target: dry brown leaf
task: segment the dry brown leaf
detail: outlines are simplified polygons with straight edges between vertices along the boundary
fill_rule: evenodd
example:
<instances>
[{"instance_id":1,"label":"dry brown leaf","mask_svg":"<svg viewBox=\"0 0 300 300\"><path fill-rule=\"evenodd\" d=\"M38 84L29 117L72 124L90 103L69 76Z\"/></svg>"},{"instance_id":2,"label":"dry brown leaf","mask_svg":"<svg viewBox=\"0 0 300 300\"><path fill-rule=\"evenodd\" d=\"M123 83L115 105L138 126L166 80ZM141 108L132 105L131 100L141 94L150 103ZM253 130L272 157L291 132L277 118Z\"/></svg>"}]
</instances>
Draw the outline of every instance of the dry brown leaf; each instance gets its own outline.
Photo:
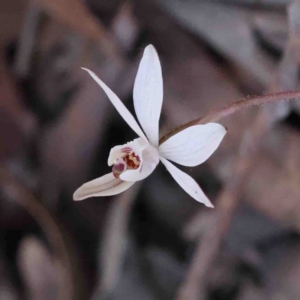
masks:
<instances>
[{"instance_id":1,"label":"dry brown leaf","mask_svg":"<svg viewBox=\"0 0 300 300\"><path fill-rule=\"evenodd\" d=\"M118 50L116 46L98 19L90 12L85 4L80 0L31 0L35 3L43 7L52 17L57 19L61 22L65 24L74 30L93 40L103 48L109 56L119 58Z\"/></svg>"},{"instance_id":2,"label":"dry brown leaf","mask_svg":"<svg viewBox=\"0 0 300 300\"><path fill-rule=\"evenodd\" d=\"M42 6L49 14L58 19L72 28L81 33L92 39L96 40L100 40L106 35L100 23L92 14L83 3L83 1L79 0L32 0L36 3Z\"/></svg>"},{"instance_id":3,"label":"dry brown leaf","mask_svg":"<svg viewBox=\"0 0 300 300\"><path fill-rule=\"evenodd\" d=\"M270 56L266 55L259 47L254 37L249 19L251 15L251 11L238 7L230 6L219 3L212 3L208 1L186 1L160 0L161 5L177 19L181 24L201 38L203 38L219 52L235 64L252 76L252 78L257 80L266 86L269 81L271 76L275 69L275 65Z\"/></svg>"}]
</instances>

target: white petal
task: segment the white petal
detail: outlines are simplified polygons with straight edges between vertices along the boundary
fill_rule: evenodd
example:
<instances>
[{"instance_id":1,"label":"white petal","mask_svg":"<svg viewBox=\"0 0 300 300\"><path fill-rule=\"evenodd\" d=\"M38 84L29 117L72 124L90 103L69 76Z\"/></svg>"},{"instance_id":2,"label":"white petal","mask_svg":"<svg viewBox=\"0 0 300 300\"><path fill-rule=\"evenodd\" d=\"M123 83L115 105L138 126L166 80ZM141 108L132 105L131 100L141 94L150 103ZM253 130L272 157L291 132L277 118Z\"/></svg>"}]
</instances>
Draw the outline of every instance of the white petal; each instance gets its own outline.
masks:
<instances>
[{"instance_id":1,"label":"white petal","mask_svg":"<svg viewBox=\"0 0 300 300\"><path fill-rule=\"evenodd\" d=\"M167 169L178 184L192 197L196 200L202 203L203 203L208 207L213 207L212 203L210 201L203 192L202 190L195 180L187 174L182 171L176 167L171 163L165 159L161 157L161 162L165 165Z\"/></svg>"},{"instance_id":2,"label":"white petal","mask_svg":"<svg viewBox=\"0 0 300 300\"><path fill-rule=\"evenodd\" d=\"M163 98L163 86L161 66L156 50L151 44L145 48L143 57L141 61L135 81L133 94L135 110L139 121L151 144L154 146L158 146L159 136L159 118L160 116Z\"/></svg>"},{"instance_id":3,"label":"white petal","mask_svg":"<svg viewBox=\"0 0 300 300\"><path fill-rule=\"evenodd\" d=\"M161 156L182 165L187 166L196 166L202 163L208 159L218 147L226 133L226 129L222 125L215 123L209 123L204 125L198 125L192 126L182 131L171 137L161 145L159 147L159 151Z\"/></svg>"},{"instance_id":4,"label":"white petal","mask_svg":"<svg viewBox=\"0 0 300 300\"><path fill-rule=\"evenodd\" d=\"M120 179L124 180L125 181L137 181L142 180L150 175L154 170L159 162L159 155L157 149L152 146L149 143L148 145L140 149L139 153L138 151L138 156L140 157L141 163L138 169L134 170L128 170L124 172L120 175Z\"/></svg>"},{"instance_id":5,"label":"white petal","mask_svg":"<svg viewBox=\"0 0 300 300\"><path fill-rule=\"evenodd\" d=\"M99 79L95 73L90 70L86 68L81 68L84 70L88 72L95 81L99 84L106 94L119 113L131 128L142 138L147 139L137 122L133 116L121 101L118 97L104 82Z\"/></svg>"},{"instance_id":6,"label":"white petal","mask_svg":"<svg viewBox=\"0 0 300 300\"><path fill-rule=\"evenodd\" d=\"M90 197L103 196L109 196L118 194L126 190L132 186L135 182L125 182L121 180L114 177L112 172L103 176L88 182L84 184L79 188L75 192L73 196L73 200L82 200Z\"/></svg>"}]
</instances>

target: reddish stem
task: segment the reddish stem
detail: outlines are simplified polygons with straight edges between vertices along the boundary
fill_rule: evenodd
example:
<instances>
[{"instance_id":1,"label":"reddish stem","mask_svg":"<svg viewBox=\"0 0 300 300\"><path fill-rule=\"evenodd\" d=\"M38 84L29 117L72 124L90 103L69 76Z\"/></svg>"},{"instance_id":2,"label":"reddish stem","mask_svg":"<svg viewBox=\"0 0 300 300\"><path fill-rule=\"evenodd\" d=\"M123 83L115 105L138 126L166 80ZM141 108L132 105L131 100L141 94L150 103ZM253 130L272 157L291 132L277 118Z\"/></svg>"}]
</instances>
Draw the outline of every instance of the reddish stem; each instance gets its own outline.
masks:
<instances>
[{"instance_id":1,"label":"reddish stem","mask_svg":"<svg viewBox=\"0 0 300 300\"><path fill-rule=\"evenodd\" d=\"M210 122L215 122L242 109L258 105L261 105L270 103L274 103L280 101L289 100L297 98L300 98L300 91L291 91L287 92L282 92L269 94L261 96L256 96L245 99L240 100L217 110L213 110L203 117L198 118L187 123L182 125L169 133L160 139L160 144L162 143L172 136L181 131L191 126L200 124L204 124Z\"/></svg>"}]
</instances>

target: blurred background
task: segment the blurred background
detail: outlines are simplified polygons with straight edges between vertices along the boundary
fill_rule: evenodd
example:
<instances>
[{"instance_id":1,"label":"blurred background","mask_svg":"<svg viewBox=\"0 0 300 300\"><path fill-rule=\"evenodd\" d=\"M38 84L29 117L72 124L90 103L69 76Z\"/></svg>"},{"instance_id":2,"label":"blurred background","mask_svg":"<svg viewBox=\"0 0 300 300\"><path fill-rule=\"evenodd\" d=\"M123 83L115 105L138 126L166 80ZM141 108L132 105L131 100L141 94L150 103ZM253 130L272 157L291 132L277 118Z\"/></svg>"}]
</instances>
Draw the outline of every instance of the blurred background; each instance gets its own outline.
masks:
<instances>
[{"instance_id":1,"label":"blurred background","mask_svg":"<svg viewBox=\"0 0 300 300\"><path fill-rule=\"evenodd\" d=\"M164 84L164 100L160 124L161 136L184 123L205 115L209 111L249 96L273 92L295 90L299 88L300 41L300 2L289 0L134 0L130 1L112 0L0 0L0 295L1 300L31 299L36 300L130 300L174 299L179 300L291 300L300 299L300 105L298 101L284 102L243 110L219 121L229 129L220 147L208 161L199 167L183 169L196 179L214 204L214 210L196 202L180 188L163 166L159 166L152 175L126 192L114 197L94 198L79 202L72 201L72 194L82 183L108 173L107 158L111 148L134 139L135 134L118 114L101 89L80 67L84 66L94 70L133 112L132 89L139 62L145 47L150 43L156 47L162 64Z\"/></svg>"}]
</instances>

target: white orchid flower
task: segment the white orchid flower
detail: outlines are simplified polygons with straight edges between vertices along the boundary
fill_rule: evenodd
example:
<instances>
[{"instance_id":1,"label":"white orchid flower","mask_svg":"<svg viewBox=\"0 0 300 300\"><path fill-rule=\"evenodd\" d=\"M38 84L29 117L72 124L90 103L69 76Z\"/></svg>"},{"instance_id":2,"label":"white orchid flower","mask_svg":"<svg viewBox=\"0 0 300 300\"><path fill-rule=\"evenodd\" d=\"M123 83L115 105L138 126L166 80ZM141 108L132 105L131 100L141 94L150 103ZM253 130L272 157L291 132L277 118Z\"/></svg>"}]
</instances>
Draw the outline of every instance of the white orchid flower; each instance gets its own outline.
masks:
<instances>
[{"instance_id":1,"label":"white orchid flower","mask_svg":"<svg viewBox=\"0 0 300 300\"><path fill-rule=\"evenodd\" d=\"M199 165L208 159L217 148L226 133L226 129L222 125L214 123L192 126L174 135L159 145L159 121L163 98L163 86L161 66L156 50L151 44L145 48L143 57L141 61L135 81L133 93L134 107L141 128L133 116L116 95L91 71L84 68L101 87L117 110L130 127L134 130L139 137L136 139L124 145L116 146L111 149L108 160L108 165L112 167L112 172L103 176L86 183L76 190L73 196L74 200L81 200L91 197L116 195L128 189L137 181L144 179L152 173L160 161L162 162L175 180L191 197L209 207L214 207L194 179L179 169L169 161L172 161L181 165L190 167Z\"/></svg>"}]
</instances>

